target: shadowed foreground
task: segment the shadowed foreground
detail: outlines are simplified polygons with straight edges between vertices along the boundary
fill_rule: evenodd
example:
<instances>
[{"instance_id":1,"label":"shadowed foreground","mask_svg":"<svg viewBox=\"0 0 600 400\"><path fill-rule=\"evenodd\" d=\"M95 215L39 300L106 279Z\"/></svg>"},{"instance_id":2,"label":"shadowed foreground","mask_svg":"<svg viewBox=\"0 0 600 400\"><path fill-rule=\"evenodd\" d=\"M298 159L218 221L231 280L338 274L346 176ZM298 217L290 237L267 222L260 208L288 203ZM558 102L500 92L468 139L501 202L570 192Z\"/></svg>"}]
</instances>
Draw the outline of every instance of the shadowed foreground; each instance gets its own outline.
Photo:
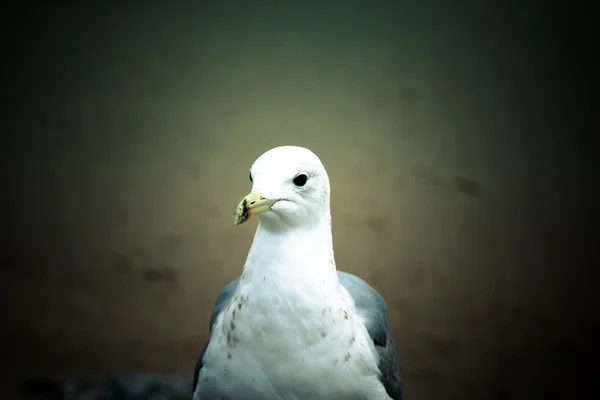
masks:
<instances>
[{"instance_id":1,"label":"shadowed foreground","mask_svg":"<svg viewBox=\"0 0 600 400\"><path fill-rule=\"evenodd\" d=\"M84 400L143 400L147 399L176 400L190 399L192 391L192 377L178 378L147 375L139 376L121 376L108 376L94 379L78 380L72 380L65 382L39 378L24 381L21 387L22 400Z\"/></svg>"}]
</instances>

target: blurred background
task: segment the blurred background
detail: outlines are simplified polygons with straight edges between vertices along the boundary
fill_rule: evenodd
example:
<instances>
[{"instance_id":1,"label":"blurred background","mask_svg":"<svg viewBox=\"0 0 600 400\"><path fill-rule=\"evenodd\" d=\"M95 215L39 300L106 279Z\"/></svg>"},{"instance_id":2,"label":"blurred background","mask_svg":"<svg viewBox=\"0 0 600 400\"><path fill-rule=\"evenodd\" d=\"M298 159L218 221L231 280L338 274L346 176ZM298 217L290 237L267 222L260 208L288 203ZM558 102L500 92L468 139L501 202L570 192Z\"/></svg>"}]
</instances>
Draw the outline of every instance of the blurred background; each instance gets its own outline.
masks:
<instances>
[{"instance_id":1,"label":"blurred background","mask_svg":"<svg viewBox=\"0 0 600 400\"><path fill-rule=\"evenodd\" d=\"M387 299L390 322L403 363L406 399L487 399L578 398L597 376L582 363L593 356L599 331L594 307L597 252L591 229L597 229L596 199L591 190L598 182L596 134L598 119L592 120L592 83L591 17L583 10L544 3L478 2L335 1L245 2L229 0L192 5L105 5L31 2L2 12L3 52L1 199L0 298L1 302L0 363L3 399L16 396L17 382L38 376L59 382L121 374L150 374L187 381L208 335L208 319L219 290L240 274L256 225L232 226L233 209L249 189L248 170L255 159L271 147L289 144L307 146L321 157L331 177L333 229L338 268L360 275Z\"/></svg>"}]
</instances>

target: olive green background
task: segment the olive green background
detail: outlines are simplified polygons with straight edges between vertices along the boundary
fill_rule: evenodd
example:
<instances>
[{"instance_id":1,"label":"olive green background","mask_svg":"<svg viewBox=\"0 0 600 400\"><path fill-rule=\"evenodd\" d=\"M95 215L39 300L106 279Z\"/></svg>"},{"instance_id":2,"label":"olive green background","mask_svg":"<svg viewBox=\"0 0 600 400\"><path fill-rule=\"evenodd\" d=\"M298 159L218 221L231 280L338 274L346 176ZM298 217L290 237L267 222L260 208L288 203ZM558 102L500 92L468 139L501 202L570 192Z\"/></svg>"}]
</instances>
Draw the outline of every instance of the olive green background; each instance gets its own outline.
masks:
<instances>
[{"instance_id":1,"label":"olive green background","mask_svg":"<svg viewBox=\"0 0 600 400\"><path fill-rule=\"evenodd\" d=\"M523 399L573 391L586 372L577 368L578 359L590 353L585 340L599 335L591 302L595 275L589 268L593 239L584 232L593 215L590 187L598 176L593 164L594 144L578 133L586 128L587 84L579 67L581 22L568 22L566 12L522 3L516 8L508 4L409 2L246 2L222 1L220 5L156 7L49 6L15 10L3 17L7 56L3 101L6 114L2 149L2 244L0 280L2 307L2 371L6 379L36 375L60 378L117 372L189 374L207 337L209 315L218 290L240 273L257 222L234 227L231 219L237 202L249 191L248 168L264 151L281 144L303 145L318 154L331 176L334 243L338 268L358 274L379 290L388 302L390 322L404 366L406 399Z\"/></svg>"}]
</instances>

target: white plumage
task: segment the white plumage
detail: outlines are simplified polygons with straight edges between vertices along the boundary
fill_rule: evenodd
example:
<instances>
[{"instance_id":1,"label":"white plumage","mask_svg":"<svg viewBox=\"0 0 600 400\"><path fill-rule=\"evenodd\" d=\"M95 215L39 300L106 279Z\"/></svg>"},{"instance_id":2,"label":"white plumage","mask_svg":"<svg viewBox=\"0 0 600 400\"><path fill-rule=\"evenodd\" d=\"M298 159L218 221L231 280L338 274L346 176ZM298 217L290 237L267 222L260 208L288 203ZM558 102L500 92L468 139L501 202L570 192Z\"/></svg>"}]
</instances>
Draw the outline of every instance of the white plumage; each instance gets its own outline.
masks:
<instances>
[{"instance_id":1,"label":"white plumage","mask_svg":"<svg viewBox=\"0 0 600 400\"><path fill-rule=\"evenodd\" d=\"M241 276L225 288L219 296L211 321L211 336L197 364L194 400L215 399L245 400L260 399L401 399L400 368L391 337L387 331L385 303L373 288L355 276L336 271L332 243L329 180L325 169L316 155L305 148L286 146L272 149L261 156L252 167L253 191L241 202L236 215L236 223L242 223L253 214L260 214L258 227Z\"/></svg>"}]
</instances>

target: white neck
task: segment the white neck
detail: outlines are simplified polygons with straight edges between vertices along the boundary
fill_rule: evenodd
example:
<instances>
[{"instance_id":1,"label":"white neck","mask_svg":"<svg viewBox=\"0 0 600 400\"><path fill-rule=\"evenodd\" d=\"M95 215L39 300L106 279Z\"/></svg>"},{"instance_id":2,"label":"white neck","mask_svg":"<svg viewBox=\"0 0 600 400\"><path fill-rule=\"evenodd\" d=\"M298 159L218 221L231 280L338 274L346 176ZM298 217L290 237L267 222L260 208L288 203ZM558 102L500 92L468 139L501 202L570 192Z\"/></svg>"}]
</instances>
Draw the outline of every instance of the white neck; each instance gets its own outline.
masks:
<instances>
[{"instance_id":1,"label":"white neck","mask_svg":"<svg viewBox=\"0 0 600 400\"><path fill-rule=\"evenodd\" d=\"M302 290L320 288L327 290L338 284L332 242L332 236L330 218L326 218L321 222L315 225L274 230L270 229L269 225L259 222L257 229L244 269L244 281L248 282L267 281L271 284L275 283L282 288L296 288Z\"/></svg>"}]
</instances>

